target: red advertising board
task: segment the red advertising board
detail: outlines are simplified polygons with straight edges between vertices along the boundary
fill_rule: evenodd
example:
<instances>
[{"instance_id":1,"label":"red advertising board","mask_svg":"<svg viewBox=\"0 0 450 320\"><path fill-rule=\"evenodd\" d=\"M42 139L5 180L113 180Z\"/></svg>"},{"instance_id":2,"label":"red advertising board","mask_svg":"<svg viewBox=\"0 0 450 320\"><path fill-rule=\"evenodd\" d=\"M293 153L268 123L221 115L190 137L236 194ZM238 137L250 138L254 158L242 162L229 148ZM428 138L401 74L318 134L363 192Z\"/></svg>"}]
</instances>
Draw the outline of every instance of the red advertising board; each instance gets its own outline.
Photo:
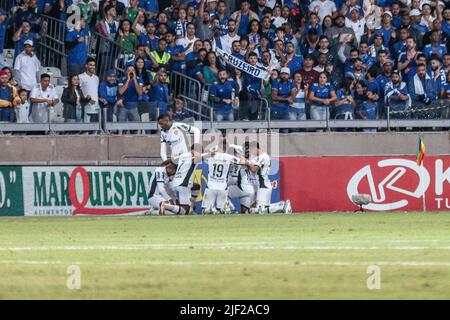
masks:
<instances>
[{"instance_id":1,"label":"red advertising board","mask_svg":"<svg viewBox=\"0 0 450 320\"><path fill-rule=\"evenodd\" d=\"M280 165L281 199L291 199L294 211L351 211L357 209L356 205L352 203L351 196L360 193L370 194L372 202L364 208L373 211L421 211L423 207L423 194L425 198L425 204L426 210L450 210L450 156L431 156L425 158L423 167L418 166L413 156L350 156L348 157L286 157L280 159Z\"/></svg>"}]
</instances>

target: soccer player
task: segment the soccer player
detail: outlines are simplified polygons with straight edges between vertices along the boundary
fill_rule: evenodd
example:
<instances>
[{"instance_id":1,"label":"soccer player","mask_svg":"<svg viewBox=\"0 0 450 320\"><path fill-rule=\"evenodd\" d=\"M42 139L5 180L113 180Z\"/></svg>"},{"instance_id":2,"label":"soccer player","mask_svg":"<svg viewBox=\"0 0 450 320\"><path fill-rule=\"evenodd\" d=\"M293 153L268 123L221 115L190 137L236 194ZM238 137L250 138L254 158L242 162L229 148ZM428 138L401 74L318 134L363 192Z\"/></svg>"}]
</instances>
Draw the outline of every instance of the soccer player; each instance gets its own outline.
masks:
<instances>
[{"instance_id":1,"label":"soccer player","mask_svg":"<svg viewBox=\"0 0 450 320\"><path fill-rule=\"evenodd\" d=\"M198 144L192 144L190 152L183 153L172 159L177 162L177 166L175 174L173 178L172 183L173 187L176 192L179 205L185 210L186 214L189 214L192 205L192 201L191 196L195 193L195 189L193 193L193 174L195 170L196 164L200 162L204 154L200 154L202 146Z\"/></svg>"},{"instance_id":2,"label":"soccer player","mask_svg":"<svg viewBox=\"0 0 450 320\"><path fill-rule=\"evenodd\" d=\"M230 199L239 198L240 202L240 213L248 213L254 202L256 197L256 191L254 187L250 180L250 176L254 176L254 174L250 172L246 166L235 164L231 164L230 171L228 181L229 188L228 192L229 202L231 207L233 208L233 205ZM235 145L230 145L230 147L235 156L244 156L243 147Z\"/></svg>"},{"instance_id":3,"label":"soccer player","mask_svg":"<svg viewBox=\"0 0 450 320\"><path fill-rule=\"evenodd\" d=\"M228 201L228 175L232 164L239 165L245 164L246 160L223 152L223 147L220 145L208 155L206 162L208 166L208 184L206 188L202 205L202 214L209 214L218 212L225 213L227 201Z\"/></svg>"},{"instance_id":4,"label":"soccer player","mask_svg":"<svg viewBox=\"0 0 450 320\"><path fill-rule=\"evenodd\" d=\"M176 165L169 160L165 160L155 171L155 176L152 182L148 196L151 207L147 214L154 215L175 215L180 214L182 215L186 213L185 209L183 207L173 204L175 202L176 196L171 183L170 178L176 173Z\"/></svg>"},{"instance_id":5,"label":"soccer player","mask_svg":"<svg viewBox=\"0 0 450 320\"><path fill-rule=\"evenodd\" d=\"M261 214L268 213L280 213L282 212L288 214L292 213L291 205L289 200L271 204L272 185L269 178L270 166L270 158L268 154L261 149L258 142L253 142L248 145L251 158L251 160L246 160L245 164L249 170L257 175L259 183L259 187L256 194L256 207L250 209L250 213L257 213Z\"/></svg>"},{"instance_id":6,"label":"soccer player","mask_svg":"<svg viewBox=\"0 0 450 320\"><path fill-rule=\"evenodd\" d=\"M178 157L182 154L189 153L188 146L186 138L185 133L192 133L194 136L194 144L199 143L200 139L200 129L190 125L183 123L172 122L170 115L166 114L158 116L158 123L161 129L161 149L160 154L163 161L167 160L167 145L171 146L171 157L172 161L176 164L178 163Z\"/></svg>"}]
</instances>

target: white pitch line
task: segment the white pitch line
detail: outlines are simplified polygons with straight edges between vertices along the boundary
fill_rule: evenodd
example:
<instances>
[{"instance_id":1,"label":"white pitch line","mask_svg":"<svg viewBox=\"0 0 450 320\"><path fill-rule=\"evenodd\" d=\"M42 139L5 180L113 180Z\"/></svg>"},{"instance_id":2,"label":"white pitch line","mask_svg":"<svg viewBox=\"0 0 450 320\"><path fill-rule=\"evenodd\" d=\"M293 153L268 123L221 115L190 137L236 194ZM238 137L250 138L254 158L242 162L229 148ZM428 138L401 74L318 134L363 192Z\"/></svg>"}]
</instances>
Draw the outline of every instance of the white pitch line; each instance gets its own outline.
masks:
<instances>
[{"instance_id":1,"label":"white pitch line","mask_svg":"<svg viewBox=\"0 0 450 320\"><path fill-rule=\"evenodd\" d=\"M330 251L350 251L379 250L397 250L401 251L422 250L450 250L450 246L350 246L346 245L342 246L313 246L283 245L264 243L257 243L253 244L245 243L211 243L207 244L197 243L189 244L140 244L106 245L67 246L1 246L0 251L18 252L19 251L116 251L139 250L187 250L192 249L215 250L225 250L229 249L244 250L279 250Z\"/></svg>"},{"instance_id":2,"label":"white pitch line","mask_svg":"<svg viewBox=\"0 0 450 320\"><path fill-rule=\"evenodd\" d=\"M100 263L88 262L65 262L58 260L0 260L0 264L7 265L89 265L100 266L104 265L109 266L137 266L144 265L193 266L214 266L237 265L275 266L351 266L367 266L371 265L386 266L415 267L450 267L450 262L408 261L374 261L360 262L338 261L333 262L317 261L306 261L302 262L288 261L156 261L128 262L104 262Z\"/></svg>"}]
</instances>

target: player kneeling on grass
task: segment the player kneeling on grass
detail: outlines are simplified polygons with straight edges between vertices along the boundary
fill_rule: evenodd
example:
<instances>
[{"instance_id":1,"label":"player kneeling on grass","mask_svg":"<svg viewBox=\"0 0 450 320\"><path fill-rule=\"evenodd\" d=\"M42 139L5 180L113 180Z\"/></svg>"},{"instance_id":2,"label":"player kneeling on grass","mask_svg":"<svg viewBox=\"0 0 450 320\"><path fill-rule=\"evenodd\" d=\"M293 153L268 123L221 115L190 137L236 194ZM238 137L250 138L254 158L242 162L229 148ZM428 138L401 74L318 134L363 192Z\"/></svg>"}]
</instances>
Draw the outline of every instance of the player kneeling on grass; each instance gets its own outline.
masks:
<instances>
[{"instance_id":1,"label":"player kneeling on grass","mask_svg":"<svg viewBox=\"0 0 450 320\"><path fill-rule=\"evenodd\" d=\"M177 165L175 174L173 178L172 183L174 189L177 194L178 204L185 210L186 214L189 214L192 204L192 196L196 193L192 191L193 185L193 175L197 163L201 162L202 158L201 149L202 151L202 146L199 144L192 144L190 152L184 153L174 158L178 164Z\"/></svg>"},{"instance_id":2,"label":"player kneeling on grass","mask_svg":"<svg viewBox=\"0 0 450 320\"><path fill-rule=\"evenodd\" d=\"M176 195L172 187L172 184L170 180L174 175L176 171L176 165L169 160L165 160L155 171L155 176L150 187L150 191L148 196L151 207L147 214L152 215L170 215L185 214L186 212L184 208L175 204Z\"/></svg>"},{"instance_id":3,"label":"player kneeling on grass","mask_svg":"<svg viewBox=\"0 0 450 320\"><path fill-rule=\"evenodd\" d=\"M272 185L269 178L270 166L270 158L268 154L261 149L258 142L253 142L249 144L249 151L251 160L246 160L246 165L250 171L258 176L259 186L256 196L256 207L250 209L250 213L257 213L261 214L268 213L284 213L288 214L292 213L291 205L289 200L271 204Z\"/></svg>"},{"instance_id":4,"label":"player kneeling on grass","mask_svg":"<svg viewBox=\"0 0 450 320\"><path fill-rule=\"evenodd\" d=\"M235 164L231 164L229 173L228 182L229 187L228 194L230 207L234 210L233 203L232 205L231 199L235 199L238 198L240 202L241 213L248 213L251 207L255 200L255 196L256 194L255 189L249 179L252 174L250 172L246 166ZM229 154L233 154L238 157L244 156L244 152L242 146L235 145L231 144L228 151Z\"/></svg>"},{"instance_id":5,"label":"player kneeling on grass","mask_svg":"<svg viewBox=\"0 0 450 320\"><path fill-rule=\"evenodd\" d=\"M202 205L202 214L209 214L218 212L223 213L232 213L227 205L228 201L228 176L230 168L232 164L239 165L245 164L245 159L224 153L222 145L220 145L214 148L209 154L205 156L208 167L208 183L206 188Z\"/></svg>"}]
</instances>

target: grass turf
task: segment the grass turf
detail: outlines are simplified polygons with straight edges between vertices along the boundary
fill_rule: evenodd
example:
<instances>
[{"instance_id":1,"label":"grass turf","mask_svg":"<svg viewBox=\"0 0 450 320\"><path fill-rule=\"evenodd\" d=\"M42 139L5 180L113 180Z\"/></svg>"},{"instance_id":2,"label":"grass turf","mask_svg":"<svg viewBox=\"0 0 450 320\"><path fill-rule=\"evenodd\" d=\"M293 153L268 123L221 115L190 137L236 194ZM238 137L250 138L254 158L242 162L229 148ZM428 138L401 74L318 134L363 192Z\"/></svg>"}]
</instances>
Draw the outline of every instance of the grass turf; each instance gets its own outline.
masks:
<instances>
[{"instance_id":1,"label":"grass turf","mask_svg":"<svg viewBox=\"0 0 450 320\"><path fill-rule=\"evenodd\" d=\"M0 280L0 299L82 299L135 299L388 299L450 299L450 214L442 213L378 213L348 214L338 213L283 215L154 217L65 217L17 218L5 217L0 219L0 261L2 273ZM67 289L67 267L76 264L81 269L81 290ZM381 289L369 290L366 283L369 276L367 267L376 263L381 269Z\"/></svg>"}]
</instances>

